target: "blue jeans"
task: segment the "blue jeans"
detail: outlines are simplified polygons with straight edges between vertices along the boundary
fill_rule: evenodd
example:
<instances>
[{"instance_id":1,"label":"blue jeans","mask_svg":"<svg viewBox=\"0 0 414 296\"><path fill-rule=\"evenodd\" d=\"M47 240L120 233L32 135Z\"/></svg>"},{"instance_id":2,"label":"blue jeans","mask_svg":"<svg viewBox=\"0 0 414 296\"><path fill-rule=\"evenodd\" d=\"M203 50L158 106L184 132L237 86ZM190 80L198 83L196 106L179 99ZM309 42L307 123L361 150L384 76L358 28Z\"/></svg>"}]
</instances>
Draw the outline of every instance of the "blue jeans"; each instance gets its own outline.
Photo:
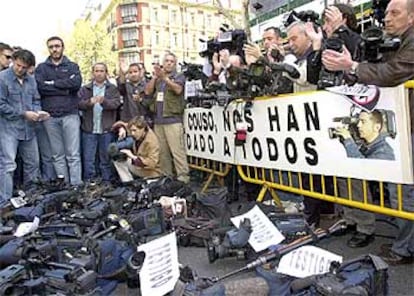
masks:
<instances>
[{"instance_id":1,"label":"blue jeans","mask_svg":"<svg viewBox=\"0 0 414 296\"><path fill-rule=\"evenodd\" d=\"M85 180L91 179L97 177L96 162L96 157L98 152L98 157L99 165L101 176L103 181L110 181L113 176L112 163L107 152L108 145L112 142L114 137L112 133L94 134L92 133L82 132L82 141L83 163L83 172Z\"/></svg>"},{"instance_id":2,"label":"blue jeans","mask_svg":"<svg viewBox=\"0 0 414 296\"><path fill-rule=\"evenodd\" d=\"M40 157L40 172L42 180L47 181L56 179L56 175L55 170L53 163L51 147L50 141L45 128L43 122L37 123L35 128Z\"/></svg>"},{"instance_id":3,"label":"blue jeans","mask_svg":"<svg viewBox=\"0 0 414 296\"><path fill-rule=\"evenodd\" d=\"M73 114L60 117L52 117L45 121L44 124L46 130L51 144L52 158L56 174L64 176L66 182L69 182L73 185L78 185L82 184L81 171L80 140L80 118L78 114Z\"/></svg>"},{"instance_id":4,"label":"blue jeans","mask_svg":"<svg viewBox=\"0 0 414 296\"><path fill-rule=\"evenodd\" d=\"M401 256L414 256L414 221L400 218L396 218L395 222L398 227L398 232L392 246L392 251L396 253ZM414 185L410 184L411 185L403 185L402 188L403 200L402 209L405 211L414 212ZM388 184L390 195L390 199L391 205L394 209L398 207L397 192L397 188L395 184ZM411 136L412 145L414 145L414 133Z\"/></svg>"},{"instance_id":5,"label":"blue jeans","mask_svg":"<svg viewBox=\"0 0 414 296\"><path fill-rule=\"evenodd\" d=\"M24 184L28 184L33 180L39 178L39 156L36 136L29 140L19 140L13 135L9 134L4 130L0 138L0 206L12 197L13 187L13 174L17 166L15 161L18 149L23 161L23 176Z\"/></svg>"}]
</instances>

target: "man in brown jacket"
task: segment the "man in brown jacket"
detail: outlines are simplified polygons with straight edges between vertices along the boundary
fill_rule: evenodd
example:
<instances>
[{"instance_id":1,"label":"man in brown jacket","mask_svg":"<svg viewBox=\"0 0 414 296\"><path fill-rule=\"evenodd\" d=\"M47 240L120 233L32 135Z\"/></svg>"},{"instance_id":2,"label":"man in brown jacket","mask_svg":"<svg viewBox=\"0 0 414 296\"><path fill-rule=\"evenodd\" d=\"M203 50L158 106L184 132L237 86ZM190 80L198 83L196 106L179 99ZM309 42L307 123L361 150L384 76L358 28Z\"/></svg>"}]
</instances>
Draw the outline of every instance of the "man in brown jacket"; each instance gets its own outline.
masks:
<instances>
[{"instance_id":1,"label":"man in brown jacket","mask_svg":"<svg viewBox=\"0 0 414 296\"><path fill-rule=\"evenodd\" d=\"M387 6L385 20L385 31L389 36L401 38L401 44L398 50L384 54L383 59L377 63L360 63L353 61L349 53L346 49L341 53L326 49L323 53L322 62L328 70L335 71L344 71L353 76L358 83L373 84L382 87L391 87L396 86L408 80L414 79L414 0L391 0ZM399 229L396 238L391 246L383 245L381 254L382 258L390 264L405 264L414 262L414 220L396 219ZM406 211L414 211L414 185L403 185L403 209ZM397 201L396 186L389 186L391 203L394 208L398 206ZM410 111L412 118L414 115L414 109L413 94L411 89L410 98ZM414 140L414 132L413 125L414 121L411 119L411 124L412 140Z\"/></svg>"},{"instance_id":2,"label":"man in brown jacket","mask_svg":"<svg viewBox=\"0 0 414 296\"><path fill-rule=\"evenodd\" d=\"M93 81L82 87L79 92L80 99L79 108L83 112L81 128L82 132L83 177L84 181L89 182L97 177L97 170L95 167L97 153L98 153L101 176L103 181L106 182L111 181L113 169L107 151L109 143L113 141L113 135L111 132L112 125L116 122L117 110L120 105L120 95L116 86L110 83L107 79L108 72L107 67L104 63L97 63L92 67Z\"/></svg>"},{"instance_id":3,"label":"man in brown jacket","mask_svg":"<svg viewBox=\"0 0 414 296\"><path fill-rule=\"evenodd\" d=\"M134 139L134 143L132 149L123 149L119 151L127 156L126 161L114 161L114 165L119 175L122 182L127 182L132 181L134 176L145 178L148 177L158 177L161 175L160 162L160 148L157 136L148 125L144 118L137 116L127 123L123 122L118 122L115 124L113 129L117 131L121 138L125 135L126 131Z\"/></svg>"}]
</instances>

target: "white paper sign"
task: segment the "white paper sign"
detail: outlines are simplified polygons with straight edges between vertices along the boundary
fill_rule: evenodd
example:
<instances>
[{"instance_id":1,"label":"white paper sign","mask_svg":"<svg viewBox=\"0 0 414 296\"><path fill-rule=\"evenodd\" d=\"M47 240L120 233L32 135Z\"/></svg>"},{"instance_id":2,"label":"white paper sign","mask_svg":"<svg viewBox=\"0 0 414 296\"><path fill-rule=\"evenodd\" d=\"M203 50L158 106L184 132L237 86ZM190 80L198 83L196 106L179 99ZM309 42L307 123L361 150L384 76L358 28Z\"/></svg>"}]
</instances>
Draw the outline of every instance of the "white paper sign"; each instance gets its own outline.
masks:
<instances>
[{"instance_id":1,"label":"white paper sign","mask_svg":"<svg viewBox=\"0 0 414 296\"><path fill-rule=\"evenodd\" d=\"M249 218L251 222L252 228L252 232L249 239L249 243L256 252L259 252L269 247L269 246L278 244L286 238L282 234L276 227L260 209L257 205L246 213L235 217L231 218L232 223L238 228L240 224L240 222L244 220L244 218Z\"/></svg>"},{"instance_id":2,"label":"white paper sign","mask_svg":"<svg viewBox=\"0 0 414 296\"><path fill-rule=\"evenodd\" d=\"M193 80L191 81L186 81L185 86L185 97L186 101L189 97L194 97L198 96L200 90L203 90L202 80Z\"/></svg>"},{"instance_id":3,"label":"white paper sign","mask_svg":"<svg viewBox=\"0 0 414 296\"><path fill-rule=\"evenodd\" d=\"M325 250L318 247L312 246L304 246L290 252L282 257L279 263L278 267L277 272L299 278L303 278L309 276L318 274L322 274L328 272L331 262L336 261L342 264L343 257Z\"/></svg>"},{"instance_id":4,"label":"white paper sign","mask_svg":"<svg viewBox=\"0 0 414 296\"><path fill-rule=\"evenodd\" d=\"M138 252L143 251L145 254L145 259L140 274L140 286L142 295L161 296L173 290L176 283L179 277L179 268L177 246L176 237L175 233L171 233L162 237L145 244L138 246Z\"/></svg>"},{"instance_id":5,"label":"white paper sign","mask_svg":"<svg viewBox=\"0 0 414 296\"><path fill-rule=\"evenodd\" d=\"M21 237L32 232L36 231L38 228L40 220L38 217L35 217L33 221L34 222L24 222L19 224L14 234L14 236L19 237Z\"/></svg>"}]
</instances>

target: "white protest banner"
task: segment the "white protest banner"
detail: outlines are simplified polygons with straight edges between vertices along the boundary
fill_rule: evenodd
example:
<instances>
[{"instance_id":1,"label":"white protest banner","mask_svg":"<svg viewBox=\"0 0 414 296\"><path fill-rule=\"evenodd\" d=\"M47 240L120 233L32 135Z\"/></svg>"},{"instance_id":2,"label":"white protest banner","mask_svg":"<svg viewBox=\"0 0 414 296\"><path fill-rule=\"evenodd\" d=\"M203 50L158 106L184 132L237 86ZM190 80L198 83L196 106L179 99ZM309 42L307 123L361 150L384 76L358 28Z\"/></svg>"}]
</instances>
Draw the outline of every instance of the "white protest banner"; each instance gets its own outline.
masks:
<instances>
[{"instance_id":1,"label":"white protest banner","mask_svg":"<svg viewBox=\"0 0 414 296\"><path fill-rule=\"evenodd\" d=\"M143 251L145 254L145 259L141 270L139 274L140 278L140 287L142 295L161 296L173 290L176 283L179 277L179 268L177 246L175 233L171 233L162 237L142 245L137 246L138 252Z\"/></svg>"},{"instance_id":2,"label":"white protest banner","mask_svg":"<svg viewBox=\"0 0 414 296\"><path fill-rule=\"evenodd\" d=\"M185 143L188 155L229 163L254 167L346 177L402 183L413 183L413 173L411 153L411 142L408 100L408 91L402 86L391 88L367 88L361 87L342 90L344 94L322 91L307 92L271 98L257 98L251 108L244 108L244 104L234 101L225 108L216 105L211 108L187 108L184 115ZM363 124L358 125L367 110L378 113L382 123L378 123L382 128L374 139L379 142L367 142L369 138L365 133ZM236 123L244 121L247 126L246 142L241 146L234 145ZM348 131L349 137L345 142L338 132L339 128ZM371 145L388 148L384 150L372 151L365 149ZM374 95L375 99L354 96L355 93Z\"/></svg>"},{"instance_id":3,"label":"white protest banner","mask_svg":"<svg viewBox=\"0 0 414 296\"><path fill-rule=\"evenodd\" d=\"M260 209L257 205L251 209L251 210L244 214L231 218L232 223L238 228L241 222L246 218L250 218L252 228L252 232L248 241L252 248L257 252L264 250L272 245L276 245L283 241L285 238L276 227L269 219Z\"/></svg>"},{"instance_id":4,"label":"white protest banner","mask_svg":"<svg viewBox=\"0 0 414 296\"><path fill-rule=\"evenodd\" d=\"M336 261L342 263L343 257L315 246L303 246L288 253L281 258L278 265L277 272L299 278L303 278L308 276L325 273L329 271L330 263Z\"/></svg>"}]
</instances>

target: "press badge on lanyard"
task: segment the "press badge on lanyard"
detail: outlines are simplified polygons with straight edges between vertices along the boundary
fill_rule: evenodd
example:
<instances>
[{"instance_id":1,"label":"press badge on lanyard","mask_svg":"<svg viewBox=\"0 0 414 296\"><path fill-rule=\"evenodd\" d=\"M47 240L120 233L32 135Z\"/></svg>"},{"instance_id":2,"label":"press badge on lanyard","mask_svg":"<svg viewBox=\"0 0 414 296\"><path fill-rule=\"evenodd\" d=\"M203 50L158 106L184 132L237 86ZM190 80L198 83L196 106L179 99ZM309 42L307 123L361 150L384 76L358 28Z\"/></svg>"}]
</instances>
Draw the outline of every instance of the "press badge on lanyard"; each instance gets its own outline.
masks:
<instances>
[{"instance_id":1,"label":"press badge on lanyard","mask_svg":"<svg viewBox=\"0 0 414 296\"><path fill-rule=\"evenodd\" d=\"M164 93L162 92L158 92L157 95L156 101L159 102L163 102L164 100Z\"/></svg>"}]
</instances>

